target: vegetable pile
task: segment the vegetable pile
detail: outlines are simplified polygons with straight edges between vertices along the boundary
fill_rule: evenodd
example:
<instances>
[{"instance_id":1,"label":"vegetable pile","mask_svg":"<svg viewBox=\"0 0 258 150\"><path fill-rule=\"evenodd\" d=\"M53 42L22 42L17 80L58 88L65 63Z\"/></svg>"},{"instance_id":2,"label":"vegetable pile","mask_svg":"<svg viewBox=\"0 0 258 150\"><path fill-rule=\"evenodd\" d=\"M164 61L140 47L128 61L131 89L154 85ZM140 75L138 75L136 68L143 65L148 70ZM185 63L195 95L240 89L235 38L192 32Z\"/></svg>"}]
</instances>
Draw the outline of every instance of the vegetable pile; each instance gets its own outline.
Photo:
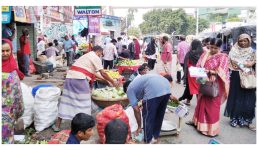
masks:
<instances>
[{"instance_id":1,"label":"vegetable pile","mask_svg":"<svg viewBox=\"0 0 258 150\"><path fill-rule=\"evenodd\" d=\"M99 97L97 98L111 99L126 98L127 96L124 92L122 87L117 88L113 87L106 87L104 88L96 89L92 91L92 96Z\"/></svg>"}]
</instances>

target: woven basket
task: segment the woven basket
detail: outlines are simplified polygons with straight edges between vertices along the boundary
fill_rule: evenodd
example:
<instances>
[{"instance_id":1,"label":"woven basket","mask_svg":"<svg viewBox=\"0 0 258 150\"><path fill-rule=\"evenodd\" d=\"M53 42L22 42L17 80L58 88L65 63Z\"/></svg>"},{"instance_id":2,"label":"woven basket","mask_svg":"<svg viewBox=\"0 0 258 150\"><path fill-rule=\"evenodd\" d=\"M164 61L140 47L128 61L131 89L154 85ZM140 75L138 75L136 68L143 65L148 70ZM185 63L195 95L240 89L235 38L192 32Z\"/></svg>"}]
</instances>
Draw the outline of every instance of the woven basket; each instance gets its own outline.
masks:
<instances>
[{"instance_id":1,"label":"woven basket","mask_svg":"<svg viewBox=\"0 0 258 150\"><path fill-rule=\"evenodd\" d=\"M100 98L98 97L92 96L92 99L94 102L95 103L100 107L103 108L110 106L114 104L120 104L124 107L127 107L129 103L129 102L128 98L120 98L116 99L112 98L108 99L104 98Z\"/></svg>"}]
</instances>

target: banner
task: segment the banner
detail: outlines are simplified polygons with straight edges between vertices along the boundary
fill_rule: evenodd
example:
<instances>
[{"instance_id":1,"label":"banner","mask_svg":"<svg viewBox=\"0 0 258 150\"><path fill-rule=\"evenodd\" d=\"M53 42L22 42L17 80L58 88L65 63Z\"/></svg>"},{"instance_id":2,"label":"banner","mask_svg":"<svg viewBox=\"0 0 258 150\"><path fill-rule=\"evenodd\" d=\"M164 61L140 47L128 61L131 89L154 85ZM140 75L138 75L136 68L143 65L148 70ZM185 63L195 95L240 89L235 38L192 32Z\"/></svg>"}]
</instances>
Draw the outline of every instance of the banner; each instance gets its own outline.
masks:
<instances>
[{"instance_id":1,"label":"banner","mask_svg":"<svg viewBox=\"0 0 258 150\"><path fill-rule=\"evenodd\" d=\"M77 6L79 7L75 7L74 12L74 16L100 16L102 15L102 11L101 6Z\"/></svg>"},{"instance_id":2,"label":"banner","mask_svg":"<svg viewBox=\"0 0 258 150\"><path fill-rule=\"evenodd\" d=\"M6 24L10 23L11 19L11 6L2 6L2 24Z\"/></svg>"},{"instance_id":3,"label":"banner","mask_svg":"<svg viewBox=\"0 0 258 150\"><path fill-rule=\"evenodd\" d=\"M14 8L14 20L20 22L27 22L25 10L24 6L13 6Z\"/></svg>"},{"instance_id":4,"label":"banner","mask_svg":"<svg viewBox=\"0 0 258 150\"><path fill-rule=\"evenodd\" d=\"M26 8L26 12L27 22L30 23L36 23L37 22L36 13L35 14L36 11L34 7L33 6L29 6L27 10Z\"/></svg>"},{"instance_id":5,"label":"banner","mask_svg":"<svg viewBox=\"0 0 258 150\"><path fill-rule=\"evenodd\" d=\"M89 29L88 27L89 31L89 34L96 35L100 34L100 18L99 17L95 17L89 16Z\"/></svg>"}]
</instances>

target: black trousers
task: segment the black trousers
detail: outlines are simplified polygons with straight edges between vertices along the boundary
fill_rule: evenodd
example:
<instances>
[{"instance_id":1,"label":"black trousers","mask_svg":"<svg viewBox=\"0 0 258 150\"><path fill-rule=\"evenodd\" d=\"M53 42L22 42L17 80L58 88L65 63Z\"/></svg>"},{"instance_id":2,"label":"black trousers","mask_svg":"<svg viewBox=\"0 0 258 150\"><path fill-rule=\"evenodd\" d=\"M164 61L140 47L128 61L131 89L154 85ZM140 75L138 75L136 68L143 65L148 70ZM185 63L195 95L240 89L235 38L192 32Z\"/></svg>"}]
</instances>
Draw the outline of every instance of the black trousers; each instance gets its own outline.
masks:
<instances>
[{"instance_id":1,"label":"black trousers","mask_svg":"<svg viewBox=\"0 0 258 150\"><path fill-rule=\"evenodd\" d=\"M104 60L104 69L107 69L109 66L109 69L112 69L113 67L113 60Z\"/></svg>"},{"instance_id":2,"label":"black trousers","mask_svg":"<svg viewBox=\"0 0 258 150\"><path fill-rule=\"evenodd\" d=\"M179 101L184 100L184 99L191 100L193 96L193 95L190 94L190 91L187 77L186 75L186 87L183 94L179 99Z\"/></svg>"},{"instance_id":3,"label":"black trousers","mask_svg":"<svg viewBox=\"0 0 258 150\"><path fill-rule=\"evenodd\" d=\"M153 70L156 62L156 59L148 59L148 67L151 69L149 70Z\"/></svg>"}]
</instances>

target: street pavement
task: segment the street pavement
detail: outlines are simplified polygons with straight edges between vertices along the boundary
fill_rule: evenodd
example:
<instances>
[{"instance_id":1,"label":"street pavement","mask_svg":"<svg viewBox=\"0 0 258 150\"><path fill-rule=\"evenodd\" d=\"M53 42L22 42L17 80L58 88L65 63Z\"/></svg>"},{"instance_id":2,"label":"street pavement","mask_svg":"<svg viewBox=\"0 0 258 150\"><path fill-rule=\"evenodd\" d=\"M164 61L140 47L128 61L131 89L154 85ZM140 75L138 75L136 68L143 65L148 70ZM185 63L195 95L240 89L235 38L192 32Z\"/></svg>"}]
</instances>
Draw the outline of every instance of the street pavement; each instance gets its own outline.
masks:
<instances>
[{"instance_id":1,"label":"street pavement","mask_svg":"<svg viewBox=\"0 0 258 150\"><path fill-rule=\"evenodd\" d=\"M215 139L222 143L227 144L256 144L256 132L250 130L246 127L242 128L234 128L229 125L229 118L228 118L223 115L224 113L226 102L221 106L220 117L220 133ZM176 136L172 136L162 137L161 139L161 143L166 144L208 144L211 137L209 137L205 136L200 133L193 127L185 124L185 122L192 119L197 102L197 100L195 96L194 96L189 107L190 112L188 116L185 118L183 118L183 122L181 132ZM182 96L185 87L181 84L177 84L176 81L176 55L173 55L172 71L172 75L174 82L172 89L172 94L178 98ZM154 71L158 72L162 71L163 66L162 68L160 61L156 65ZM172 120L176 123L177 121L176 119ZM254 124L256 124L256 119L254 119Z\"/></svg>"},{"instance_id":2,"label":"street pavement","mask_svg":"<svg viewBox=\"0 0 258 150\"><path fill-rule=\"evenodd\" d=\"M219 135L215 139L224 144L256 144L256 132L252 131L247 128L234 128L229 125L229 118L223 116L224 111L226 102L221 106L220 119L220 128L221 130ZM185 124L186 121L191 120L193 115L196 104L196 97L194 96L189 107L190 112L188 116L182 120L182 124L180 133L178 135L164 136L161 137L161 144L208 144L211 137L208 137L201 134L193 127ZM176 84L176 55L173 55L172 74L174 82L172 90L172 94L178 98L183 94L185 87L181 84ZM43 139L49 140L54 133L51 128L49 128L37 134L38 139ZM38 77L38 75L33 75L33 77L25 77L23 82L30 86L34 86L40 84L32 81ZM81 143L90 144L96 144L98 140L98 135L95 127L93 136L89 141L84 141ZM161 66L160 60L155 66L154 70L149 73L154 73L161 72L165 69ZM178 123L178 117L174 114L165 118L176 124ZM62 129L68 129L70 126L70 121L64 120L61 126ZM59 73L55 72L55 78L59 79L63 78L63 73ZM55 83L56 86L62 87L62 83ZM256 119L254 119L254 123L256 124Z\"/></svg>"}]
</instances>

